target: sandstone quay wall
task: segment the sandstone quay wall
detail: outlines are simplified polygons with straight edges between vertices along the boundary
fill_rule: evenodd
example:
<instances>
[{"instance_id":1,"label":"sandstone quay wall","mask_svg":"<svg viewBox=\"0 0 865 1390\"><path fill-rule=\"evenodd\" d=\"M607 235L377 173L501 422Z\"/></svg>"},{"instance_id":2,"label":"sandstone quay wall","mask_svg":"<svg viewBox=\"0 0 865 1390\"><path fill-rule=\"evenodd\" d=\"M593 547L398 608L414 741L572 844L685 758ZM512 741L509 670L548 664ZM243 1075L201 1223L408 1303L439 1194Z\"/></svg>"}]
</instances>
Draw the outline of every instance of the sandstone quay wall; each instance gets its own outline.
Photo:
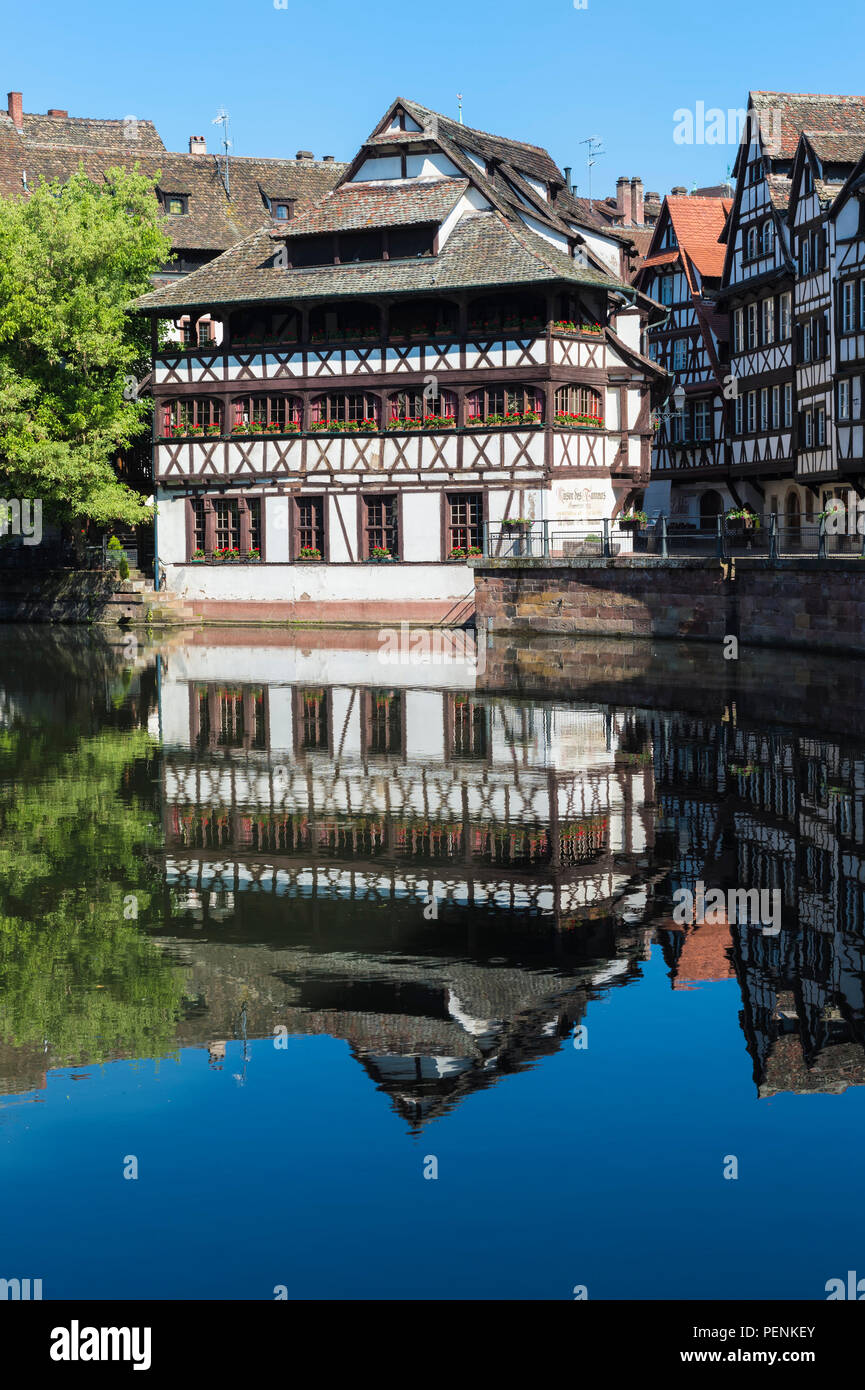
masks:
<instances>
[{"instance_id":1,"label":"sandstone quay wall","mask_svg":"<svg viewBox=\"0 0 865 1390\"><path fill-rule=\"evenodd\" d=\"M804 558L772 567L764 560L739 559L722 564L718 559L641 557L633 559L485 560L474 562L478 631L613 637L651 637L719 642L734 635L741 645L802 647L812 650L865 654L865 561L841 561Z\"/></svg>"}]
</instances>

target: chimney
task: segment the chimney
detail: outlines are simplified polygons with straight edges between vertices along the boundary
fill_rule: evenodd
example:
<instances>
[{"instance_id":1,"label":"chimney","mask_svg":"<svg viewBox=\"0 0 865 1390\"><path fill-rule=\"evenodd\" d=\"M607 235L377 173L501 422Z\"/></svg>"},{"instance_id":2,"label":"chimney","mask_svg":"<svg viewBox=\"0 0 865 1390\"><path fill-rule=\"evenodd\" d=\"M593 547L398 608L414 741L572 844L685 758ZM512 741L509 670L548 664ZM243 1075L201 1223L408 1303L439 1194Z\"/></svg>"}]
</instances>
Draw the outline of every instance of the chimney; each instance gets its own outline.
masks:
<instances>
[{"instance_id":1,"label":"chimney","mask_svg":"<svg viewBox=\"0 0 865 1390\"><path fill-rule=\"evenodd\" d=\"M46 114L50 117L59 118L68 118L68 110L56 108L49 108Z\"/></svg>"},{"instance_id":2,"label":"chimney","mask_svg":"<svg viewBox=\"0 0 865 1390\"><path fill-rule=\"evenodd\" d=\"M206 141L205 137L199 135L189 136L189 153L192 155L206 155L207 151L206 146Z\"/></svg>"},{"instance_id":3,"label":"chimney","mask_svg":"<svg viewBox=\"0 0 865 1390\"><path fill-rule=\"evenodd\" d=\"M687 196L687 191L686 187L682 186L676 186L671 189L671 196Z\"/></svg>"},{"instance_id":4,"label":"chimney","mask_svg":"<svg viewBox=\"0 0 865 1390\"><path fill-rule=\"evenodd\" d=\"M323 155L322 160L324 162L335 162L335 157L331 154Z\"/></svg>"},{"instance_id":5,"label":"chimney","mask_svg":"<svg viewBox=\"0 0 865 1390\"><path fill-rule=\"evenodd\" d=\"M566 188L569 193L572 191L572 184L571 180L572 172L572 166L564 166L565 184Z\"/></svg>"},{"instance_id":6,"label":"chimney","mask_svg":"<svg viewBox=\"0 0 865 1390\"><path fill-rule=\"evenodd\" d=\"M314 157L312 151L300 150L296 154L296 160L312 160Z\"/></svg>"},{"instance_id":7,"label":"chimney","mask_svg":"<svg viewBox=\"0 0 865 1390\"><path fill-rule=\"evenodd\" d=\"M8 92L8 114L14 125L19 131L23 131L23 96L21 92Z\"/></svg>"},{"instance_id":8,"label":"chimney","mask_svg":"<svg viewBox=\"0 0 865 1390\"><path fill-rule=\"evenodd\" d=\"M631 220L637 226L644 226L644 199L642 179L638 176L634 176L631 181Z\"/></svg>"},{"instance_id":9,"label":"chimney","mask_svg":"<svg viewBox=\"0 0 865 1390\"><path fill-rule=\"evenodd\" d=\"M616 190L616 204L619 215L623 221L629 220L630 211L628 205L628 199L630 183L628 177L622 176L617 179Z\"/></svg>"}]
</instances>

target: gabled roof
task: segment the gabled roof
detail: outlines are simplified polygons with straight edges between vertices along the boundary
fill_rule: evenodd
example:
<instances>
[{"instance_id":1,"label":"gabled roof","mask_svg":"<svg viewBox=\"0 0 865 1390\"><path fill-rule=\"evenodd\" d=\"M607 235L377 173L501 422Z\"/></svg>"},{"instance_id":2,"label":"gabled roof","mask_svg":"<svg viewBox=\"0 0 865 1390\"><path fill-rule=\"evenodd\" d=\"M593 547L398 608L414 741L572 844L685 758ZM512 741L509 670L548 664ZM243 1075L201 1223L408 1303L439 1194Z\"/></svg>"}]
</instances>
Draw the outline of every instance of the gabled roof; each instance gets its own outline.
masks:
<instances>
[{"instance_id":1,"label":"gabled roof","mask_svg":"<svg viewBox=\"0 0 865 1390\"><path fill-rule=\"evenodd\" d=\"M770 158L788 159L794 156L802 130L811 130L848 135L855 130L865 130L865 95L834 95L761 91L752 91L749 100L760 117L769 147Z\"/></svg>"},{"instance_id":2,"label":"gabled roof","mask_svg":"<svg viewBox=\"0 0 865 1390\"><path fill-rule=\"evenodd\" d=\"M423 126L432 126L442 135L466 149L483 157L509 164L514 168L544 182L551 181L564 186L565 181L561 171L544 148L492 134L465 125L412 101L400 98L398 103Z\"/></svg>"},{"instance_id":3,"label":"gabled roof","mask_svg":"<svg viewBox=\"0 0 865 1390\"><path fill-rule=\"evenodd\" d=\"M865 128L861 131L852 131L844 133L808 130L802 132L821 163L854 165L865 151Z\"/></svg>"},{"instance_id":4,"label":"gabled roof","mask_svg":"<svg viewBox=\"0 0 865 1390\"><path fill-rule=\"evenodd\" d=\"M691 196L670 196L665 200L679 247L684 250L697 269L702 278L720 278L723 272L724 248L718 241L732 205L732 199Z\"/></svg>"},{"instance_id":5,"label":"gabled roof","mask_svg":"<svg viewBox=\"0 0 865 1390\"><path fill-rule=\"evenodd\" d=\"M41 145L74 149L97 149L132 145L139 151L159 151L165 148L153 121L129 117L125 119L102 119L23 113L23 129L19 131L6 111L0 111L0 134L16 139L23 149Z\"/></svg>"},{"instance_id":6,"label":"gabled roof","mask_svg":"<svg viewBox=\"0 0 865 1390\"><path fill-rule=\"evenodd\" d=\"M312 207L279 229L280 234L293 237L331 231L359 229L370 227L439 222L446 217L469 186L468 179L443 179L394 185L361 183L345 184L326 194Z\"/></svg>"},{"instance_id":7,"label":"gabled roof","mask_svg":"<svg viewBox=\"0 0 865 1390\"><path fill-rule=\"evenodd\" d=\"M541 283L562 283L616 290L627 287L612 275L581 266L527 228L494 211L467 213L460 219L438 256L286 270L273 266L275 251L272 228L263 229L192 274L141 297L134 304L139 310L168 312L198 306L328 298L352 298L374 293L434 293L465 288L527 287Z\"/></svg>"}]
</instances>

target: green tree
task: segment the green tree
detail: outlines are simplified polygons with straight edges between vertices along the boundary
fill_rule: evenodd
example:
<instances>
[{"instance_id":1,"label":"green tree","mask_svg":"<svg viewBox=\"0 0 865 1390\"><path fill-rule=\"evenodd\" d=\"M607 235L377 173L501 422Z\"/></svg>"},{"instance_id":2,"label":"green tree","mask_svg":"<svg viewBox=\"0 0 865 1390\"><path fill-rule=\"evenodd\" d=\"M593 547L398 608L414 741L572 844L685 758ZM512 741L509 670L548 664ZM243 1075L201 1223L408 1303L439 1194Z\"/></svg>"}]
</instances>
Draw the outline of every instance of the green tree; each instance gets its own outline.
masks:
<instances>
[{"instance_id":1,"label":"green tree","mask_svg":"<svg viewBox=\"0 0 865 1390\"><path fill-rule=\"evenodd\" d=\"M27 199L0 199L0 476L5 496L39 496L49 513L61 520L137 524L153 519L142 498L116 475L113 458L149 426L151 403L137 399L129 378L139 377L150 356L148 325L128 310L131 300L152 288L151 275L170 258L170 241L162 230L153 181L136 170L113 169L97 184L81 168L65 183L40 183Z\"/></svg>"}]
</instances>

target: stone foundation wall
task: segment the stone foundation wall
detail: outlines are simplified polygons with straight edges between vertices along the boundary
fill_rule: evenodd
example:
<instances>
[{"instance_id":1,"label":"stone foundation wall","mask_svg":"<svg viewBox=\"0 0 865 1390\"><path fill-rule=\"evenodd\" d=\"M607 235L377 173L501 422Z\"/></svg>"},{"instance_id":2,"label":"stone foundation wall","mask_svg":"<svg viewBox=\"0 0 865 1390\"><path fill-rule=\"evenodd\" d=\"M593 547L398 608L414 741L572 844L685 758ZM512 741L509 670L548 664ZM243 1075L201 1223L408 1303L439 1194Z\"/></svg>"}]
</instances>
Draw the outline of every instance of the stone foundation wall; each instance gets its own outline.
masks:
<instances>
[{"instance_id":1,"label":"stone foundation wall","mask_svg":"<svg viewBox=\"0 0 865 1390\"><path fill-rule=\"evenodd\" d=\"M771 568L765 560L740 559L722 564L718 559L637 557L628 560L587 558L564 561L535 560L475 562L477 627L495 632L688 639L722 643L727 635L737 636L741 645L804 647L810 650L865 654L865 562L803 558Z\"/></svg>"}]
</instances>

